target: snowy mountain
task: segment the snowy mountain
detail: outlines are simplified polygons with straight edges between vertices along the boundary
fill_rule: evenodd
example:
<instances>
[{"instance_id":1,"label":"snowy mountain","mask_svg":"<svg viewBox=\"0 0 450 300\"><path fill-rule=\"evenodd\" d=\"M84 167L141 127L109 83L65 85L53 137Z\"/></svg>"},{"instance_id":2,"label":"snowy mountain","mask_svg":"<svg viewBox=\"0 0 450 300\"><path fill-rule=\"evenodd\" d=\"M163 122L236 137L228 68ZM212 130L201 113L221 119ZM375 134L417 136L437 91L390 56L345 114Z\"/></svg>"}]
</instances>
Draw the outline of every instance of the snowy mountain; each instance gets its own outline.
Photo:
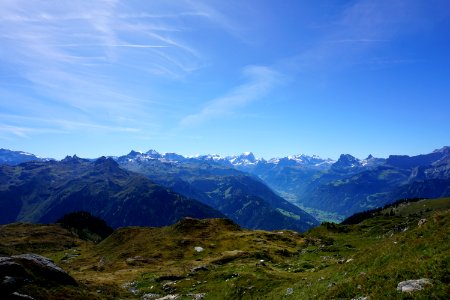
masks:
<instances>
[{"instance_id":1,"label":"snowy mountain","mask_svg":"<svg viewBox=\"0 0 450 300\"><path fill-rule=\"evenodd\" d=\"M370 154L367 158L361 161L361 166L368 168L371 168L379 166L385 163L386 159L382 158L378 158L374 157Z\"/></svg>"},{"instance_id":2,"label":"snowy mountain","mask_svg":"<svg viewBox=\"0 0 450 300\"><path fill-rule=\"evenodd\" d=\"M154 182L172 190L190 199L195 199L219 211L242 227L272 230L289 229L299 231L304 231L318 224L316 220L297 206L287 201L275 193L255 176L238 170L231 165L230 160L238 165L248 165L257 163L256 158L250 153L228 160L215 155L210 155L187 157L172 153L158 153L154 151L143 153L133 151L125 156L115 158L121 167L130 171L143 174Z\"/></svg>"},{"instance_id":3,"label":"snowy mountain","mask_svg":"<svg viewBox=\"0 0 450 300\"><path fill-rule=\"evenodd\" d=\"M288 156L280 158L272 158L268 160L262 158L258 158L251 152L245 152L239 155L229 156L221 156L217 154L212 154L189 156L185 156L174 153L160 153L155 150L149 150L146 153L132 150L128 155L120 157L120 161L126 160L131 161L135 160L139 161L156 160L168 162L201 161L217 164L229 167L233 167L239 170L250 172L250 171L257 167L260 168L264 166L272 167L277 165L284 166L302 166L320 169L323 170L328 169L335 161L331 159L323 159L316 155L310 156L304 154Z\"/></svg>"},{"instance_id":4,"label":"snowy mountain","mask_svg":"<svg viewBox=\"0 0 450 300\"><path fill-rule=\"evenodd\" d=\"M17 165L24 162L31 161L47 161L51 159L46 158L42 158L30 153L21 151L15 151L1 148L0 151L0 164L13 165Z\"/></svg>"},{"instance_id":5,"label":"snowy mountain","mask_svg":"<svg viewBox=\"0 0 450 300\"><path fill-rule=\"evenodd\" d=\"M249 152L232 156L223 156L215 154L185 156L174 153L161 153L155 150L150 150L146 152L132 151L127 155L113 158L122 166L126 166L129 170L144 173L150 178L190 198L202 200L207 204L212 201L218 206L225 203L230 205L228 213L237 220L240 209L245 207L244 203L238 202L234 203L225 201L231 194L237 202L242 200L242 190L252 200L254 195L266 202L261 208L274 209L266 199L279 199L267 192L262 196L256 192L249 193L238 177L242 176L251 183L252 191L260 191L259 184L264 183L279 196L306 209L318 218L329 218L324 213L344 217L352 213L386 204L401 198L450 196L450 147L446 146L430 153L413 156L403 155L391 155L385 159L370 155L363 160L348 154L342 154L337 161L303 154L268 159L260 158ZM33 160L47 160L25 152L0 149L0 164L14 165ZM245 223L249 227L262 226L259 222L262 218L257 218ZM288 220L278 216L281 224L289 224ZM261 210L260 216L264 215Z\"/></svg>"}]
</instances>

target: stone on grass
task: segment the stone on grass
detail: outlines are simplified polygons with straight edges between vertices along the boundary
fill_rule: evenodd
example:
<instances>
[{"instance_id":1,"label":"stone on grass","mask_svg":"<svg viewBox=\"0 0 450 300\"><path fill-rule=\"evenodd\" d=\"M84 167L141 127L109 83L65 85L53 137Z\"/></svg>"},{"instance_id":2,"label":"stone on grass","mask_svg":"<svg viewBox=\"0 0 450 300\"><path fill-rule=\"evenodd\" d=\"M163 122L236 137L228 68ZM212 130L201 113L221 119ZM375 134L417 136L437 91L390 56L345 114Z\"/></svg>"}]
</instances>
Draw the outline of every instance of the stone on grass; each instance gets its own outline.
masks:
<instances>
[{"instance_id":1,"label":"stone on grass","mask_svg":"<svg viewBox=\"0 0 450 300\"><path fill-rule=\"evenodd\" d=\"M193 267L190 271L190 273L195 273L201 271L207 271L209 270L207 266L205 265L198 265L200 266Z\"/></svg>"},{"instance_id":2,"label":"stone on grass","mask_svg":"<svg viewBox=\"0 0 450 300\"><path fill-rule=\"evenodd\" d=\"M160 294L152 293L147 293L143 295L142 294L141 300L147 300L159 298L162 296Z\"/></svg>"},{"instance_id":3,"label":"stone on grass","mask_svg":"<svg viewBox=\"0 0 450 300\"><path fill-rule=\"evenodd\" d=\"M422 279L413 280L409 280L400 282L397 287L397 290L403 292L414 292L420 290L421 290L427 285L431 285L431 280L426 278L420 278Z\"/></svg>"},{"instance_id":4,"label":"stone on grass","mask_svg":"<svg viewBox=\"0 0 450 300\"><path fill-rule=\"evenodd\" d=\"M424 219L420 219L418 223L419 228L420 227L426 223L427 221L427 219L423 218Z\"/></svg>"},{"instance_id":5,"label":"stone on grass","mask_svg":"<svg viewBox=\"0 0 450 300\"><path fill-rule=\"evenodd\" d=\"M163 297L156 299L157 300L175 300L180 298L180 295L176 294L170 294L168 295L167 295Z\"/></svg>"},{"instance_id":6,"label":"stone on grass","mask_svg":"<svg viewBox=\"0 0 450 300\"><path fill-rule=\"evenodd\" d=\"M24 254L12 256L12 258L26 268L30 270L36 275L41 276L54 281L60 284L77 285L77 283L74 278L57 265L51 260L47 258L33 253Z\"/></svg>"},{"instance_id":7,"label":"stone on grass","mask_svg":"<svg viewBox=\"0 0 450 300\"><path fill-rule=\"evenodd\" d=\"M204 299L204 298L206 295L206 293L192 293L188 294L185 296L192 297L193 300L199 300Z\"/></svg>"}]
</instances>

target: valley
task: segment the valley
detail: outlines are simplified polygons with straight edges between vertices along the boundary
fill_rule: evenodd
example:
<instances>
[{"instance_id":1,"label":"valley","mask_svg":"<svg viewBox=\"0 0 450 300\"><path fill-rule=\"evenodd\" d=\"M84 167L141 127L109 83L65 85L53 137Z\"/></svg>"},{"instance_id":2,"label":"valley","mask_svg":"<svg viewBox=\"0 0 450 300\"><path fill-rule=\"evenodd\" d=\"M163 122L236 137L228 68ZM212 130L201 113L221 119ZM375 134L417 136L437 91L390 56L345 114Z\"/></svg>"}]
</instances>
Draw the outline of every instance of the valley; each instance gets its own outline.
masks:
<instances>
[{"instance_id":1,"label":"valley","mask_svg":"<svg viewBox=\"0 0 450 300\"><path fill-rule=\"evenodd\" d=\"M449 157L449 148L445 147L429 154L418 156L390 156L387 160L370 157L362 161L345 154L336 162L302 155L269 161L257 159L251 153L236 157L221 158L217 156L186 157L173 153L161 154L153 150L144 153L133 151L124 156L85 159L72 155L58 161L3 149L0 156L0 205L0 274L3 278L0 294L37 299L246 299L400 299L445 298L450 290L449 247L450 210ZM70 221L72 225L56 223ZM408 280L417 280L410 286Z\"/></svg>"},{"instance_id":2,"label":"valley","mask_svg":"<svg viewBox=\"0 0 450 300\"><path fill-rule=\"evenodd\" d=\"M131 0L57 1L0 0L0 300L280 300L307 300L450 299L450 0L337 0L304 1Z\"/></svg>"}]
</instances>

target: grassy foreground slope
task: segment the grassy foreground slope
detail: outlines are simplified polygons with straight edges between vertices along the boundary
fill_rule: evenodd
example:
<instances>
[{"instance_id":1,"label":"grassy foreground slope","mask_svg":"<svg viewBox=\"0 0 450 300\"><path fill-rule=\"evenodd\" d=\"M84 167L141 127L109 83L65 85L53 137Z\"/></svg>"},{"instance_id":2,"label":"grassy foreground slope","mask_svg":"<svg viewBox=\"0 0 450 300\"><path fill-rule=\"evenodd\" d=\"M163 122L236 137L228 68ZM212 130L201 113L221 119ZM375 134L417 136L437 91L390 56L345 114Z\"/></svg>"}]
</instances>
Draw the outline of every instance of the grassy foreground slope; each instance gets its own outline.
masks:
<instances>
[{"instance_id":1,"label":"grassy foreground slope","mask_svg":"<svg viewBox=\"0 0 450 300\"><path fill-rule=\"evenodd\" d=\"M63 230L56 225L46 227L46 232L61 233L55 241L49 234L41 238L41 244L33 238L45 225L8 225L0 227L0 254L12 254L33 251L50 257L78 281L85 294L94 295L99 298L144 299L156 299L169 295L178 295L179 299L350 299L368 296L372 299L419 299L428 298L447 299L450 291L450 198L406 203L384 210L356 225L341 225L326 223L302 235L291 231L272 232L243 230L227 220L221 219L200 220L186 219L172 226L160 228L138 227L120 228L98 245L82 241L67 232L64 238ZM423 290L411 293L401 293L395 289L401 280L428 278L432 283ZM28 244L27 239L35 241Z\"/></svg>"}]
</instances>

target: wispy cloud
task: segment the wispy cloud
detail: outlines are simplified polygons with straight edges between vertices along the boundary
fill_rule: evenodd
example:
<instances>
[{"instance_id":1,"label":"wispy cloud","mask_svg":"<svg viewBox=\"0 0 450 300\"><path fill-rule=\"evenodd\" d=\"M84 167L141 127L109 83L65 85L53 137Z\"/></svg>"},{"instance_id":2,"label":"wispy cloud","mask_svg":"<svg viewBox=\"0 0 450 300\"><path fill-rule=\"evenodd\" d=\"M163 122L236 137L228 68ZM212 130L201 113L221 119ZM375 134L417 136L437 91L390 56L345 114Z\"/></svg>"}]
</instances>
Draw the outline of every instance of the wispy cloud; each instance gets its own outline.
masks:
<instances>
[{"instance_id":1,"label":"wispy cloud","mask_svg":"<svg viewBox=\"0 0 450 300\"><path fill-rule=\"evenodd\" d=\"M152 95L152 81L180 81L211 63L194 36L197 30L203 30L205 23L237 37L244 26L234 18L221 9L222 5L205 1L182 0L173 2L155 0L150 4L115 0L79 1L60 0L58 4L47 2L31 2L24 0L0 1L0 64L9 66L13 77L20 79L4 83L10 98L21 98L20 103L9 102L7 110L19 115L44 117L50 110L53 116L63 115L69 122L95 124L106 124L114 129L127 127L124 120L132 123L132 128L148 129L159 118L181 108ZM198 116L189 116L182 123L194 123L211 115L229 113L263 95L273 83L274 72L259 66L244 70L248 82L232 90L225 98L205 107ZM21 92L19 87L12 87L19 82L27 86L28 99L19 96ZM65 130L69 127L56 120L48 126ZM9 126L26 127L21 124L10 123ZM23 106L35 108L20 111ZM83 129L80 123L72 128ZM91 126L95 131L102 128ZM135 87L142 91L135 92Z\"/></svg>"},{"instance_id":2,"label":"wispy cloud","mask_svg":"<svg viewBox=\"0 0 450 300\"><path fill-rule=\"evenodd\" d=\"M38 128L30 127L18 126L4 125L0 124L0 134L3 138L7 138L12 136L24 138L28 137L33 134L50 133L65 133L65 131L51 128Z\"/></svg>"},{"instance_id":3,"label":"wispy cloud","mask_svg":"<svg viewBox=\"0 0 450 300\"><path fill-rule=\"evenodd\" d=\"M347 39L333 40L327 41L330 43L375 43L386 42L389 40L371 39L359 38L361 39Z\"/></svg>"},{"instance_id":4,"label":"wispy cloud","mask_svg":"<svg viewBox=\"0 0 450 300\"><path fill-rule=\"evenodd\" d=\"M417 30L418 26L422 19L428 20L433 18L422 18L421 16L431 13L422 10L421 1L415 0L361 0L355 1L337 14L334 19L329 22L328 26L317 28L318 34L316 41L295 56L285 59L282 64L287 68L304 71L321 70L329 71L333 69L339 69L350 65L368 63L373 60L375 51L389 44L403 35L407 35L412 31ZM412 57L393 57L389 60L396 61L400 60L414 62Z\"/></svg>"},{"instance_id":5,"label":"wispy cloud","mask_svg":"<svg viewBox=\"0 0 450 300\"><path fill-rule=\"evenodd\" d=\"M133 18L133 14L148 17L147 13L134 13L139 7L129 8L126 2L111 1L89 2L81 2L77 5L68 1L63 1L63 5L51 5L44 3L20 1L4 1L0 6L0 21L4 29L0 37L6 39L5 44L7 48L22 50L15 53L17 61L32 61L45 63L47 67L60 63L68 64L73 63L78 63L77 56L88 60L92 57L103 57L103 63L109 63L121 60L123 55L128 55L117 48L133 48L144 50L139 54L143 59L139 64L149 66L163 64L172 71L168 75L179 73L180 77L188 68L178 68L187 60L183 58L187 56L191 63L201 64L201 55L178 37L175 33L186 31L185 27L180 24L180 19L187 16L201 18L205 18L205 14L200 12L196 13L186 12L178 8L168 21L166 15L153 15L152 19L141 22L139 18ZM160 52L150 51L143 51L153 48L170 48L163 57ZM99 63L97 59L94 63Z\"/></svg>"},{"instance_id":6,"label":"wispy cloud","mask_svg":"<svg viewBox=\"0 0 450 300\"><path fill-rule=\"evenodd\" d=\"M114 47L143 48L166 48L170 46L164 45L155 45L135 44L61 44L59 45L54 45L52 46L61 47Z\"/></svg>"},{"instance_id":7,"label":"wispy cloud","mask_svg":"<svg viewBox=\"0 0 450 300\"><path fill-rule=\"evenodd\" d=\"M149 94L144 97L138 92L133 92L136 86L141 89L155 79L178 80L196 71L204 65L204 57L200 50L182 38L188 28L184 22L194 19L210 20L207 12L199 10L186 2L168 4L164 1L154 1L151 6L134 3L132 7L127 1L60 1L56 4L47 2L11 1L0 1L0 64L9 68L14 81L3 81L0 97L21 100L0 103L0 107L24 116L44 117L51 110L51 119L62 114L68 121L55 120L49 125L56 130L81 129L124 131L137 132L135 130L152 128L152 117L174 108ZM36 133L23 124L3 124L2 132L11 132L18 136ZM19 82L27 87L28 98L22 97L20 86L14 87ZM134 124L130 127L124 126L125 121Z\"/></svg>"},{"instance_id":8,"label":"wispy cloud","mask_svg":"<svg viewBox=\"0 0 450 300\"><path fill-rule=\"evenodd\" d=\"M131 133L137 133L141 131L141 129L127 126L119 126L103 123L94 123L86 121L74 121L56 118L46 118L22 116L13 114L0 113L1 122L0 123L0 131L5 135L14 135L20 137L26 137L32 134L53 133L63 133L68 134L74 132L78 132L83 131L92 133L97 132L114 132L118 133L122 132Z\"/></svg>"},{"instance_id":9,"label":"wispy cloud","mask_svg":"<svg viewBox=\"0 0 450 300\"><path fill-rule=\"evenodd\" d=\"M248 66L243 71L246 82L232 90L224 96L215 99L209 102L197 113L192 114L185 117L179 122L182 127L186 127L200 124L215 118L231 114L237 111L238 109L248 105L260 99L272 90L276 85L280 83L281 75L273 69L262 66Z\"/></svg>"}]
</instances>

